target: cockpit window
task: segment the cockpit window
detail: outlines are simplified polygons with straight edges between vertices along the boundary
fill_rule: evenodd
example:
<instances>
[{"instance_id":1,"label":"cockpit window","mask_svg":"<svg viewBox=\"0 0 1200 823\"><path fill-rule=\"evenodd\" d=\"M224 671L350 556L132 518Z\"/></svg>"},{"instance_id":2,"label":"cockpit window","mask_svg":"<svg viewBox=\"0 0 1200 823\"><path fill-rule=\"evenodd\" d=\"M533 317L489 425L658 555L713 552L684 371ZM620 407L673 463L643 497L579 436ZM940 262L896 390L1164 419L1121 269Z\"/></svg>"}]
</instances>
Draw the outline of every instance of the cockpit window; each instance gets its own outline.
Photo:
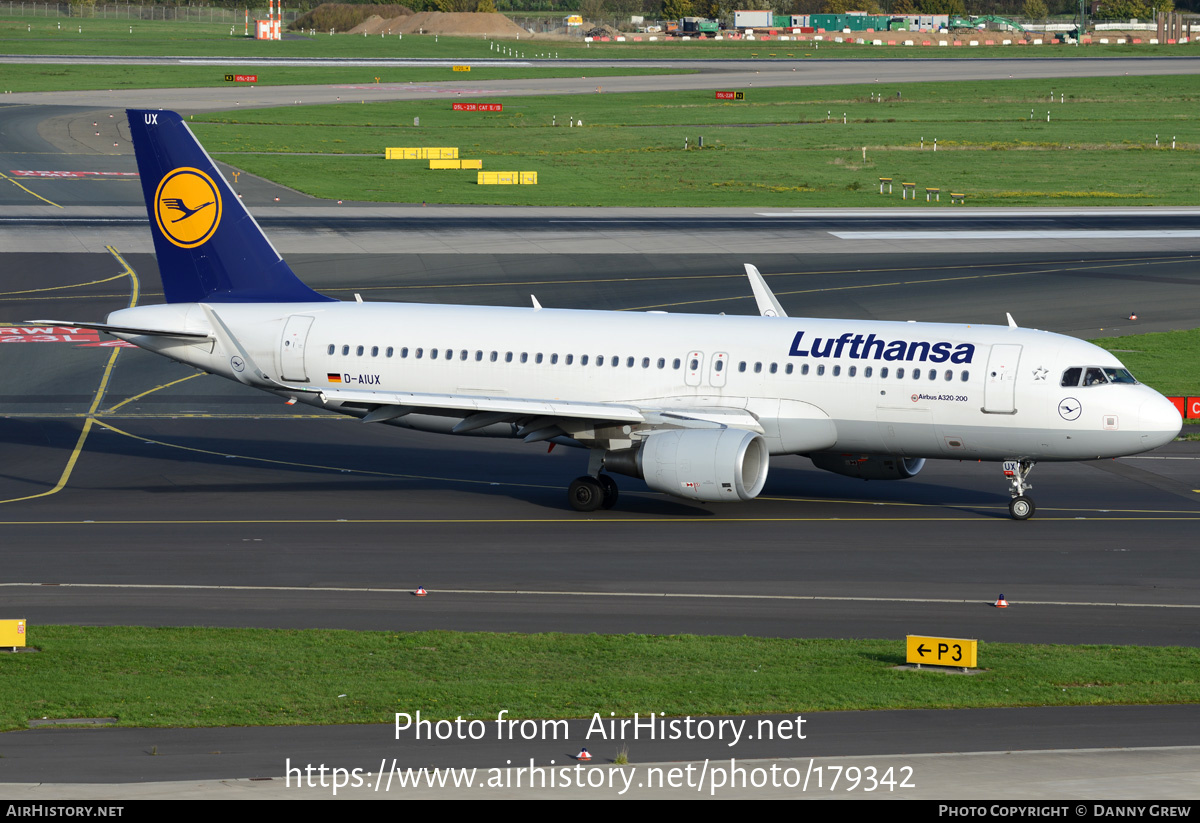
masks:
<instances>
[{"instance_id":1,"label":"cockpit window","mask_svg":"<svg viewBox=\"0 0 1200 823\"><path fill-rule=\"evenodd\" d=\"M1110 368L1105 368L1104 371L1109 381L1113 383L1124 384L1137 384L1136 380L1126 369Z\"/></svg>"},{"instance_id":2,"label":"cockpit window","mask_svg":"<svg viewBox=\"0 0 1200 823\"><path fill-rule=\"evenodd\" d=\"M1079 385L1083 370L1081 367L1073 367L1064 371L1061 382L1061 386L1066 387L1074 387Z\"/></svg>"},{"instance_id":3,"label":"cockpit window","mask_svg":"<svg viewBox=\"0 0 1200 823\"><path fill-rule=\"evenodd\" d=\"M1103 369L1094 367L1089 367L1086 372L1084 385L1089 386L1104 384L1108 382Z\"/></svg>"}]
</instances>

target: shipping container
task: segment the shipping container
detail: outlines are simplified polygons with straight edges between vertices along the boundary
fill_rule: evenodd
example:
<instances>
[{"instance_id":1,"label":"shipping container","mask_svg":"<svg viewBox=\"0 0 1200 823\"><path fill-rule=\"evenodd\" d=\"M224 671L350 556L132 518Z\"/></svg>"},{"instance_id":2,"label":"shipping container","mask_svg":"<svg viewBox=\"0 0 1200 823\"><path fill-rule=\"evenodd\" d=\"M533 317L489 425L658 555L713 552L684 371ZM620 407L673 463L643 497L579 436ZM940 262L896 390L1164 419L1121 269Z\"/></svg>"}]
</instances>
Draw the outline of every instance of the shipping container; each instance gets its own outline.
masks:
<instances>
[{"instance_id":1,"label":"shipping container","mask_svg":"<svg viewBox=\"0 0 1200 823\"><path fill-rule=\"evenodd\" d=\"M735 11L735 27L739 29L750 28L771 28L773 15L769 9L765 11Z\"/></svg>"}]
</instances>

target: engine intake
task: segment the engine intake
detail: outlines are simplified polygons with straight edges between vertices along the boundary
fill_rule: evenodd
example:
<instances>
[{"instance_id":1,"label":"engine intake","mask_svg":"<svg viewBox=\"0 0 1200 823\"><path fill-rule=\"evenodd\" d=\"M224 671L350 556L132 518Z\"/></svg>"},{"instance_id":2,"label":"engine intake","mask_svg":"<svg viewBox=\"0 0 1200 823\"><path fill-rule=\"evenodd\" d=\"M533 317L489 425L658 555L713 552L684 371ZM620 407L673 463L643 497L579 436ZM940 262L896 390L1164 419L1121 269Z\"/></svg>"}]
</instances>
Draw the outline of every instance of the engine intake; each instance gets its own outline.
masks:
<instances>
[{"instance_id":1,"label":"engine intake","mask_svg":"<svg viewBox=\"0 0 1200 823\"><path fill-rule=\"evenodd\" d=\"M609 471L642 479L654 490L685 498L713 502L754 499L761 491L767 478L769 459L767 443L760 435L745 430L725 429L672 430L651 434L636 448L606 452L604 466Z\"/></svg>"}]
</instances>

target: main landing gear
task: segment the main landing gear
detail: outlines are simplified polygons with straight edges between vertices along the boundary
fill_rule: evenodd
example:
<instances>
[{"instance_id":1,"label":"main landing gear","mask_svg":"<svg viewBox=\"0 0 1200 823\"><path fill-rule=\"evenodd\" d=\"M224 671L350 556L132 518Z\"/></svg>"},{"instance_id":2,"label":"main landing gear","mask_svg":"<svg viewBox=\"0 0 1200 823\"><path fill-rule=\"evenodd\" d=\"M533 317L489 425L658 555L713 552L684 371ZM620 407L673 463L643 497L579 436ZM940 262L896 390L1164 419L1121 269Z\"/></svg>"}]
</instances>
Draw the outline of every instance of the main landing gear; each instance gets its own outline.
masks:
<instances>
[{"instance_id":1,"label":"main landing gear","mask_svg":"<svg viewBox=\"0 0 1200 823\"><path fill-rule=\"evenodd\" d=\"M1036 462L1029 460L1010 460L1003 463L1004 473L1009 482L1012 499L1009 505L1010 516L1017 520L1025 520L1031 517L1035 511L1034 501L1025 493L1033 487L1027 479Z\"/></svg>"},{"instance_id":2,"label":"main landing gear","mask_svg":"<svg viewBox=\"0 0 1200 823\"><path fill-rule=\"evenodd\" d=\"M614 507L617 501L619 492L616 482L608 475L600 473L597 477L583 476L576 479L571 483L568 492L569 503L576 510L582 512L591 512L601 508L610 509Z\"/></svg>"},{"instance_id":3,"label":"main landing gear","mask_svg":"<svg viewBox=\"0 0 1200 823\"><path fill-rule=\"evenodd\" d=\"M618 498L618 488L616 482L608 475L601 473L604 463L604 450L594 449L589 452L588 474L573 480L568 489L568 502L578 512L592 512L601 508L610 509L614 507Z\"/></svg>"}]
</instances>

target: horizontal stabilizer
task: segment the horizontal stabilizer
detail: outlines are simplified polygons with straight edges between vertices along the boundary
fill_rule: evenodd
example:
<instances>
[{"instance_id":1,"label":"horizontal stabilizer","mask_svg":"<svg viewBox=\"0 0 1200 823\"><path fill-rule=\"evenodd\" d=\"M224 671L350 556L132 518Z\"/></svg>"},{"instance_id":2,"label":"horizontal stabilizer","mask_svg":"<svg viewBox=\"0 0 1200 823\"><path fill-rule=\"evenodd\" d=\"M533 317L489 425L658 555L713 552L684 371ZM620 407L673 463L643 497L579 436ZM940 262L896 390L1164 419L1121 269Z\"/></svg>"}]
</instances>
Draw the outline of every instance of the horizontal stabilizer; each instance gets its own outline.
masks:
<instances>
[{"instance_id":1,"label":"horizontal stabilizer","mask_svg":"<svg viewBox=\"0 0 1200 823\"><path fill-rule=\"evenodd\" d=\"M206 339L210 339L213 335L208 332L139 328L92 322L79 322L56 320L36 320L29 323L92 329L111 334L122 334Z\"/></svg>"}]
</instances>

